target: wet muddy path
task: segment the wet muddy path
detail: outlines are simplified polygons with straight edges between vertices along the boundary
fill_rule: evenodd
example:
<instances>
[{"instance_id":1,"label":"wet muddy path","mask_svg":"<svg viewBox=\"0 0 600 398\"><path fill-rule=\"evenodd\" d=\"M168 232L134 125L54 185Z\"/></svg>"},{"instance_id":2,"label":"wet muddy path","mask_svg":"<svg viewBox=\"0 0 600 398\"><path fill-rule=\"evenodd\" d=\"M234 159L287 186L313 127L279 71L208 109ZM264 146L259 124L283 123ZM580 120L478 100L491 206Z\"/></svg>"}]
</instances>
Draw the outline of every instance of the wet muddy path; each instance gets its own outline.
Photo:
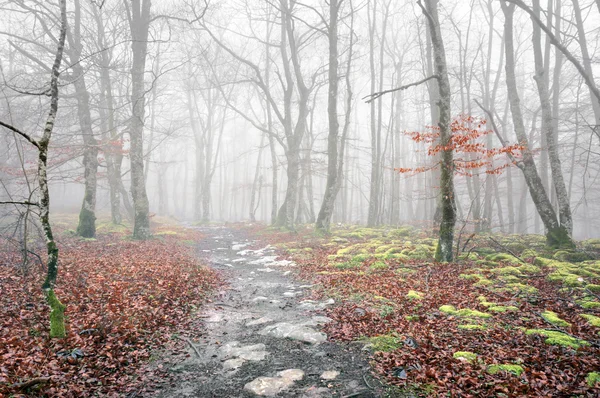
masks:
<instances>
[{"instance_id":1,"label":"wet muddy path","mask_svg":"<svg viewBox=\"0 0 600 398\"><path fill-rule=\"evenodd\" d=\"M290 397L381 397L376 387L378 383L372 379L361 344L336 344L327 341L327 336L320 331L320 326L330 320L318 311L334 304L333 300L313 301L308 299L312 287L292 279L291 275L294 263L277 257L273 248L269 246L256 249L257 243L240 230L218 227L201 228L206 237L199 245L200 254L215 269L220 271L229 283L198 315L202 317L204 328L190 349L190 356L185 362L177 363L169 369L176 377L170 388L162 389L160 397L242 397L265 396Z\"/></svg>"}]
</instances>

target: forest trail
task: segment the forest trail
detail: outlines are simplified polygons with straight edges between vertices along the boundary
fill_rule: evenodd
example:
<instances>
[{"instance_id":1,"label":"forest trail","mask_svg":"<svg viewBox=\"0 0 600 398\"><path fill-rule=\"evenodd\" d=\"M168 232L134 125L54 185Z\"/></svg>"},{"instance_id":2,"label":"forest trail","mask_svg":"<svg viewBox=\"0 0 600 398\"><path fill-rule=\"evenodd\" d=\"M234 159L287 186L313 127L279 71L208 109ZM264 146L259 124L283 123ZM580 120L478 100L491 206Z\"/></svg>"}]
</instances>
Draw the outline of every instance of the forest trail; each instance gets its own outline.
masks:
<instances>
[{"instance_id":1,"label":"forest trail","mask_svg":"<svg viewBox=\"0 0 600 398\"><path fill-rule=\"evenodd\" d=\"M205 328L200 339L190 349L190 357L184 362L176 365L171 370L177 373L176 381L166 390L161 391L160 397L216 397L223 398L263 396L296 397L379 397L382 393L375 388L380 384L373 379L360 344L336 344L327 341L327 336L319 330L321 325L331 320L317 312L333 304L333 300L319 301L307 300L312 288L292 279L291 270L296 264L287 260L279 260L272 247L250 249L258 244L243 231L222 227L203 227L200 231L207 236L199 245L199 251L211 267L222 272L229 284L198 315L203 317Z\"/></svg>"}]
</instances>

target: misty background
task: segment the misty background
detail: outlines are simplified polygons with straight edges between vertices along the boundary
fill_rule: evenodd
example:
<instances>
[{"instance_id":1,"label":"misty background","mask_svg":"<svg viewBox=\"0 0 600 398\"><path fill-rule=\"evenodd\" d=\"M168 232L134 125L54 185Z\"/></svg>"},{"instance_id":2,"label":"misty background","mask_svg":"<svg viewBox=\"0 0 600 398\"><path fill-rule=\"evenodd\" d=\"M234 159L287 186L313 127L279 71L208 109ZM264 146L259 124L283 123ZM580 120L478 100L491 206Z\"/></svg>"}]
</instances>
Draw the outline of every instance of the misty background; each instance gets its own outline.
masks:
<instances>
[{"instance_id":1,"label":"misty background","mask_svg":"<svg viewBox=\"0 0 600 398\"><path fill-rule=\"evenodd\" d=\"M54 212L80 213L93 164L97 159L95 214L111 216L113 221L133 220L131 128L135 105L141 104L143 177L151 214L192 222L277 221L277 210L291 199L293 212L284 225L314 223L321 207L328 177L329 3L309 0L159 1L76 0L67 4L68 31L59 83L60 103L49 155L51 207ZM341 180L331 222L376 225L432 225L438 214L439 173L435 167L438 158L428 155L428 144L411 139L410 132L426 132L437 123L437 82L433 80L365 102L365 96L420 81L433 73L433 53L426 19L415 1L373 0L339 1L337 91ZM507 92L504 47L504 17L499 0L445 1L439 2L440 28L445 45L452 96L452 114L489 118L481 108L491 111L500 131L509 143L517 143ZM600 126L600 109L580 73L542 32L541 43L558 149L572 213L574 239L600 238ZM60 24L59 10L52 1L1 1L0 44L0 118L35 136L43 131L49 100L46 92ZM521 171L504 156L495 156L492 163L455 175L458 229L510 233L544 233L544 227L532 201ZM514 21L515 69L525 127L540 175L554 208L558 208L536 84L531 19L517 7ZM596 0L541 1L541 18L592 77L600 75L600 3ZM0 201L35 199L36 151L8 130L0 136ZM134 96L132 69L143 53L143 96ZM489 150L503 146L493 133L475 139ZM297 187L291 192L288 182L290 161L298 164ZM12 206L2 206L0 215L6 220L17 216ZM147 24L147 38L138 35ZM143 41L147 49L133 48Z\"/></svg>"}]
</instances>

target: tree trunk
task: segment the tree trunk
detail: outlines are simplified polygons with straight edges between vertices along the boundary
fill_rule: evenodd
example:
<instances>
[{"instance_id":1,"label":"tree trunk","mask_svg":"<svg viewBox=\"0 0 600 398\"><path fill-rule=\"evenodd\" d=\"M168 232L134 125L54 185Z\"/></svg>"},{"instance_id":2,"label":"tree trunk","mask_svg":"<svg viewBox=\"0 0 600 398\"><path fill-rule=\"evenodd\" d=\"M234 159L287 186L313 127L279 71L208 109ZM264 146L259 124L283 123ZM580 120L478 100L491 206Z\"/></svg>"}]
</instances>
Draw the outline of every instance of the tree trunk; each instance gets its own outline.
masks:
<instances>
[{"instance_id":1,"label":"tree trunk","mask_svg":"<svg viewBox=\"0 0 600 398\"><path fill-rule=\"evenodd\" d=\"M556 193L559 206L559 222L561 226L565 228L568 234L571 235L573 226L572 217L568 194L564 180L560 158L558 152L557 131L554 130L554 125L552 111L552 106L550 100L547 83L547 74L542 57L541 44L541 29L533 20L533 43L535 66L535 74L534 79L538 89L541 105L543 134L545 136L548 147L548 154L552 176L552 180ZM533 0L533 9L535 14L539 17L540 13L540 7L539 0ZM559 86L554 88L559 91Z\"/></svg>"},{"instance_id":2,"label":"tree trunk","mask_svg":"<svg viewBox=\"0 0 600 398\"><path fill-rule=\"evenodd\" d=\"M339 180L340 176L338 170L338 143L339 125L337 112L338 90L338 19L339 7L338 0L330 0L329 9L329 27L328 31L329 49L329 56L328 79L329 86L328 95L328 120L329 124L328 143L327 151L328 155L328 160L327 179L324 198L318 216L316 223L316 230L322 232L329 232L332 214L336 198L340 185Z\"/></svg>"},{"instance_id":3,"label":"tree trunk","mask_svg":"<svg viewBox=\"0 0 600 398\"><path fill-rule=\"evenodd\" d=\"M518 165L522 171L534 204L546 228L547 243L551 246L568 247L573 247L574 245L565 227L560 225L538 173L525 131L520 105L520 99L518 93L515 72L513 33L513 19L515 4L506 4L506 0L502 0L501 4L505 17L505 27L506 79L508 94L513 122L517 138L522 146L522 160Z\"/></svg>"},{"instance_id":4,"label":"tree trunk","mask_svg":"<svg viewBox=\"0 0 600 398\"><path fill-rule=\"evenodd\" d=\"M143 142L145 107L145 96L144 77L150 17L151 0L132 0L130 26L132 38L132 50L133 54L131 71L132 85L131 93L132 113L130 127L131 148L130 152L131 170L131 191L134 204L134 223L133 238L138 239L146 239L150 238L149 206L144 175L144 159Z\"/></svg>"},{"instance_id":5,"label":"tree trunk","mask_svg":"<svg viewBox=\"0 0 600 398\"><path fill-rule=\"evenodd\" d=\"M438 77L440 99L439 103L439 119L440 145L444 148L441 152L440 174L441 208L442 217L439 234L439 241L436 253L436 261L450 262L453 260L453 250L454 228L456 221L456 207L453 177L454 173L453 160L453 150L450 146L452 133L451 128L451 91L448 74L444 45L438 15L438 0L426 0L423 10L428 19L433 49L435 70Z\"/></svg>"},{"instance_id":6,"label":"tree trunk","mask_svg":"<svg viewBox=\"0 0 600 398\"><path fill-rule=\"evenodd\" d=\"M77 228L77 235L87 238L94 238L96 231L95 223L96 219L95 211L96 205L97 175L98 167L98 145L93 133L90 109L90 98L85 79L85 72L80 62L80 58L82 50L81 35L81 13L80 0L74 2L75 9L74 16L74 24L72 30L68 30L68 36L70 47L68 52L70 60L71 67L74 73L74 85L76 93L77 103L77 113L84 145L83 165L84 167L84 185L85 185L83 202L79 215L79 222Z\"/></svg>"}]
</instances>

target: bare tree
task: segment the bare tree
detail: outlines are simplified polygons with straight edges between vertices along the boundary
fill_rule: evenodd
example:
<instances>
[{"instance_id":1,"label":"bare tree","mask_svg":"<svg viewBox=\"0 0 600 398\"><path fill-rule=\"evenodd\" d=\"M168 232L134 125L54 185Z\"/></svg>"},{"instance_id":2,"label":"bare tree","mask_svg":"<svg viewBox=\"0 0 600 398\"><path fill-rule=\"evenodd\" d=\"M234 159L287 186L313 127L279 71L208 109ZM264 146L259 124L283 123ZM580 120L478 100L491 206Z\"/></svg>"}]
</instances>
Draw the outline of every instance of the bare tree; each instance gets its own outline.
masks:
<instances>
[{"instance_id":1,"label":"bare tree","mask_svg":"<svg viewBox=\"0 0 600 398\"><path fill-rule=\"evenodd\" d=\"M147 51L151 4L151 0L132 0L131 7L126 6L131 34L131 44L133 56L131 70L131 101L132 111L129 128L131 143L130 159L131 163L131 189L134 205L134 225L133 236L137 239L146 239L150 237L149 206L144 175L144 158L143 141L145 110L145 101L146 91L144 83L144 77Z\"/></svg>"},{"instance_id":2,"label":"bare tree","mask_svg":"<svg viewBox=\"0 0 600 398\"><path fill-rule=\"evenodd\" d=\"M425 6L418 0L418 3L428 20L434 56L435 69L438 82L440 98L439 103L439 124L440 140L439 145L443 148L441 152L440 173L441 208L442 217L439 234L439 241L436 253L436 260L449 262L453 260L454 227L456 222L456 207L453 177L454 173L453 150L451 146L451 90L449 80L443 39L441 33L438 11L438 0L425 0Z\"/></svg>"},{"instance_id":3,"label":"bare tree","mask_svg":"<svg viewBox=\"0 0 600 398\"><path fill-rule=\"evenodd\" d=\"M65 306L59 301L54 292L54 287L56 283L58 272L58 248L54 239L50 218L50 194L48 184L48 151L58 112L59 92L59 82L60 69L63 57L67 27L66 0L60 0L59 4L60 10L60 32L57 42L57 50L52 68L49 92L50 98L50 107L41 138L37 139L33 136L9 124L0 121L0 126L20 135L38 150L37 174L39 189L39 203L21 202L27 206L34 205L39 207L40 219L45 237L47 253L47 274L42 287L45 292L48 303L51 309L50 320L50 337L62 338L66 335L65 331L64 316Z\"/></svg>"},{"instance_id":4,"label":"bare tree","mask_svg":"<svg viewBox=\"0 0 600 398\"><path fill-rule=\"evenodd\" d=\"M573 243L565 226L561 225L549 199L537 170L524 125L517 86L515 70L515 62L513 38L513 20L515 4L507 4L507 0L502 0L501 5L505 18L504 33L505 37L506 79L507 88L514 128L519 143L522 147L522 160L516 164L522 171L530 193L537 210L547 230L546 234L549 245L554 246L574 247Z\"/></svg>"}]
</instances>

